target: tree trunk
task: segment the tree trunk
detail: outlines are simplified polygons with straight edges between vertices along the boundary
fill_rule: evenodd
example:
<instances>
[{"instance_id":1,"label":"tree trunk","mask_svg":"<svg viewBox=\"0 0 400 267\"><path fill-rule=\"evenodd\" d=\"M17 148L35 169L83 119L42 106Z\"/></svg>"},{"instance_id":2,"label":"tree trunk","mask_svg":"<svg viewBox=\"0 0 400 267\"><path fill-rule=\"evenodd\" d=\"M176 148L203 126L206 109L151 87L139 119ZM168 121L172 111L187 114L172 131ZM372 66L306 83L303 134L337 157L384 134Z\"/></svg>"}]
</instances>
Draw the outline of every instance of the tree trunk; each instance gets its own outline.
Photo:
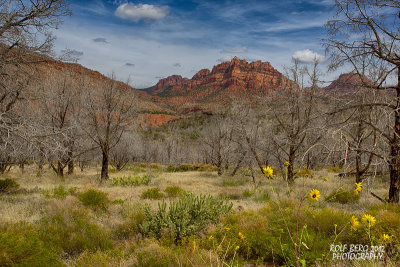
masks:
<instances>
[{"instance_id":1,"label":"tree trunk","mask_svg":"<svg viewBox=\"0 0 400 267\"><path fill-rule=\"evenodd\" d=\"M109 161L108 157L109 157L107 148L106 150L102 150L102 163L101 176L101 180L107 180L109 179L108 168Z\"/></svg>"},{"instance_id":2,"label":"tree trunk","mask_svg":"<svg viewBox=\"0 0 400 267\"><path fill-rule=\"evenodd\" d=\"M290 184L291 183L294 181L294 166L295 154L295 150L293 146L290 146L289 151L289 156L288 160L289 164L287 168L287 180Z\"/></svg>"},{"instance_id":3,"label":"tree trunk","mask_svg":"<svg viewBox=\"0 0 400 267\"><path fill-rule=\"evenodd\" d=\"M72 175L74 171L74 164L73 153L71 149L69 152L68 150L68 160L67 167L68 165L68 170L67 174L70 175Z\"/></svg>"},{"instance_id":4,"label":"tree trunk","mask_svg":"<svg viewBox=\"0 0 400 267\"><path fill-rule=\"evenodd\" d=\"M390 174L389 202L395 203L399 203L400 181L400 109L400 68L398 71L398 85L396 91L397 94L395 114L394 131L394 135L392 140L390 144L390 151L391 155L389 168Z\"/></svg>"}]
</instances>

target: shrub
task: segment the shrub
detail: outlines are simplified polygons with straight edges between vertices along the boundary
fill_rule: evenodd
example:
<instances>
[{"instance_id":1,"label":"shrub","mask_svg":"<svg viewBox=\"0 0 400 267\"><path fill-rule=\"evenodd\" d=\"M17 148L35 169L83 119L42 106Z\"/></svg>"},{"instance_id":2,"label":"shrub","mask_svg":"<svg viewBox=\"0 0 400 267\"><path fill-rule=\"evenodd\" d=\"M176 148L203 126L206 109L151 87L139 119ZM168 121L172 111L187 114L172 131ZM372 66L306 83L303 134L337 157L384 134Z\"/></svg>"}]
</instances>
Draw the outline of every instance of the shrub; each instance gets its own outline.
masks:
<instances>
[{"instance_id":1,"label":"shrub","mask_svg":"<svg viewBox=\"0 0 400 267\"><path fill-rule=\"evenodd\" d=\"M153 187L155 188L150 188L142 192L141 197L141 198L146 199L160 199L164 198L164 194L162 192L161 193L159 188Z\"/></svg>"},{"instance_id":2,"label":"shrub","mask_svg":"<svg viewBox=\"0 0 400 267\"><path fill-rule=\"evenodd\" d=\"M76 195L77 188L76 187L72 187L67 190L66 186L60 185L55 187L51 190L47 190L42 193L48 198L51 198L64 199L69 195Z\"/></svg>"},{"instance_id":3,"label":"shrub","mask_svg":"<svg viewBox=\"0 0 400 267\"><path fill-rule=\"evenodd\" d=\"M166 192L169 197L178 197L182 196L186 193L184 189L178 186L167 186L164 191Z\"/></svg>"},{"instance_id":4,"label":"shrub","mask_svg":"<svg viewBox=\"0 0 400 267\"><path fill-rule=\"evenodd\" d=\"M89 207L95 210L101 210L106 211L110 202L110 201L107 196L107 193L93 189L90 189L85 192L81 193L78 195L78 199L81 201L84 206Z\"/></svg>"},{"instance_id":5,"label":"shrub","mask_svg":"<svg viewBox=\"0 0 400 267\"><path fill-rule=\"evenodd\" d=\"M168 172L177 172L196 171L215 171L216 169L217 168L213 166L208 164L180 164L182 165L174 166L168 166L166 170Z\"/></svg>"},{"instance_id":6,"label":"shrub","mask_svg":"<svg viewBox=\"0 0 400 267\"><path fill-rule=\"evenodd\" d=\"M341 172L341 168L339 167L332 166L328 167L328 169L329 172L340 173Z\"/></svg>"},{"instance_id":7,"label":"shrub","mask_svg":"<svg viewBox=\"0 0 400 267\"><path fill-rule=\"evenodd\" d=\"M149 184L151 180L151 176L149 175L145 175L143 176L134 176L136 177L127 176L112 178L111 181L114 186L134 186L147 185Z\"/></svg>"},{"instance_id":8,"label":"shrub","mask_svg":"<svg viewBox=\"0 0 400 267\"><path fill-rule=\"evenodd\" d=\"M260 191L257 191L254 195L254 200L257 202L265 202L271 199L271 197L269 191L268 191L264 189L265 190Z\"/></svg>"},{"instance_id":9,"label":"shrub","mask_svg":"<svg viewBox=\"0 0 400 267\"><path fill-rule=\"evenodd\" d=\"M141 229L144 234L149 236L153 236L160 239L164 233L171 235L175 242L179 242L182 238L194 235L199 235L205 231L209 224L216 224L222 216L230 212L232 208L232 204L220 199L209 196L195 196L192 194L188 194L179 200L171 203L168 209L166 203L163 201L159 206L157 211L153 212L148 205L145 208L145 219L141 226Z\"/></svg>"},{"instance_id":10,"label":"shrub","mask_svg":"<svg viewBox=\"0 0 400 267\"><path fill-rule=\"evenodd\" d=\"M144 208L140 203L129 203L123 205L122 210L123 222L116 227L113 232L114 236L119 239L122 240L128 239L136 234L140 233L140 224L144 221L145 217Z\"/></svg>"},{"instance_id":11,"label":"shrub","mask_svg":"<svg viewBox=\"0 0 400 267\"><path fill-rule=\"evenodd\" d=\"M248 198L254 195L254 192L248 189L247 189L245 190L244 190L242 194L244 196L242 197Z\"/></svg>"},{"instance_id":12,"label":"shrub","mask_svg":"<svg viewBox=\"0 0 400 267\"><path fill-rule=\"evenodd\" d=\"M53 214L49 214L40 220L40 234L42 239L61 251L70 255L75 255L81 253L86 250L91 251L104 250L112 247L112 243L109 234L106 230L101 228L96 224L92 222L92 218L88 215L86 210L68 207L56 210Z\"/></svg>"},{"instance_id":13,"label":"shrub","mask_svg":"<svg viewBox=\"0 0 400 267\"><path fill-rule=\"evenodd\" d=\"M19 185L15 180L7 178L8 179L0 179L0 193L7 192L5 193L10 192L16 190L19 188Z\"/></svg>"},{"instance_id":14,"label":"shrub","mask_svg":"<svg viewBox=\"0 0 400 267\"><path fill-rule=\"evenodd\" d=\"M359 233L355 234L351 233L349 225L351 214L338 210L326 208L322 209L307 208L303 208L297 217L297 204L289 201L282 201L278 203L269 201L266 207L255 211L248 210L227 216L223 221L224 227L218 228L202 238L201 242L202 246L208 249L214 248L217 243L221 257L225 255L228 259L233 257L236 252L240 257L259 264L273 262L279 265L292 266L297 266L295 248L300 244L301 250L298 255L302 262L307 266L316 264L317 261L321 261L325 254L327 260L332 258L328 257L330 246L335 240L335 244L344 243L349 236L353 238L349 244L363 244L363 239L358 237ZM298 235L296 235L297 223L299 227ZM335 233L338 234L337 239Z\"/></svg>"},{"instance_id":15,"label":"shrub","mask_svg":"<svg viewBox=\"0 0 400 267\"><path fill-rule=\"evenodd\" d=\"M49 245L40 239L37 229L32 225L24 223L19 223L14 225L9 225L1 229L0 230L0 266L62 266L56 253L52 251Z\"/></svg>"},{"instance_id":16,"label":"shrub","mask_svg":"<svg viewBox=\"0 0 400 267\"><path fill-rule=\"evenodd\" d=\"M348 191L339 189L339 190L334 191L325 198L325 201L330 202L337 202L343 204L352 203L356 202L360 199L360 195L358 194L356 194L352 191Z\"/></svg>"}]
</instances>

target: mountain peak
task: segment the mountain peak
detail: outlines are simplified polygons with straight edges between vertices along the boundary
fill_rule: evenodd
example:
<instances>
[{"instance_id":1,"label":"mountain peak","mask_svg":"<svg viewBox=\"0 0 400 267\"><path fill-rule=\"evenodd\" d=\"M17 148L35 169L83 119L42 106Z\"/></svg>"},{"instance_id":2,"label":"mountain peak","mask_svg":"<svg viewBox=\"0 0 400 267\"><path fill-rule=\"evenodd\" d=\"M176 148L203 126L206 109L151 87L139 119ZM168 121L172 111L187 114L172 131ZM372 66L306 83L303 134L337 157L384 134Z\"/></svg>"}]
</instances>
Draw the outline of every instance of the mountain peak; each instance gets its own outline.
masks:
<instances>
[{"instance_id":1,"label":"mountain peak","mask_svg":"<svg viewBox=\"0 0 400 267\"><path fill-rule=\"evenodd\" d=\"M230 61L223 62L214 66L211 71L208 69L203 69L198 72L190 79L183 78L178 75L173 75L159 81L150 94L156 97L163 97L162 102L168 102L172 105L188 103L209 102L223 102L232 97L239 97L243 99L251 99L257 96L266 95L272 95L277 90L284 88L288 81L282 74L272 67L269 62L262 62L261 60L249 63L245 59L241 59L235 57Z\"/></svg>"}]
</instances>

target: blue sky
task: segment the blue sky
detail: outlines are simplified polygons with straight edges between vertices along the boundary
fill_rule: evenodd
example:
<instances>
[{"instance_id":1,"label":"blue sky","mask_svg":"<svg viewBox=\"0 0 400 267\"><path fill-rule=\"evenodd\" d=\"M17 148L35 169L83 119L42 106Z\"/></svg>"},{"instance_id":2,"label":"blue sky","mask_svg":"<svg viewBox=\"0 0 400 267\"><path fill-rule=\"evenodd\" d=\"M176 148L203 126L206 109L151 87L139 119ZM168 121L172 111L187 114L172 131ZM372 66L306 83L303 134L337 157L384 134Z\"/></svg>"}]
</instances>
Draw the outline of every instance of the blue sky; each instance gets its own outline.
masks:
<instances>
[{"instance_id":1,"label":"blue sky","mask_svg":"<svg viewBox=\"0 0 400 267\"><path fill-rule=\"evenodd\" d=\"M293 56L305 62L316 56L322 59L324 52L320 39L327 37L324 25L333 14L333 0L306 0L302 1L286 0L257 1L253 0L224 0L220 1L202 0L173 0L133 1L93 0L82 1L70 0L70 7L73 13L71 17L64 18L64 22L55 33L57 37L55 48L57 54L69 48L78 59L79 63L91 69L97 70L106 75L114 72L121 81L130 77L130 84L137 88L142 88L152 86L161 78L174 74L178 74L190 78L201 68L209 68L234 56L252 61L258 60L269 61L278 70L283 71L283 67L290 65Z\"/></svg>"}]
</instances>

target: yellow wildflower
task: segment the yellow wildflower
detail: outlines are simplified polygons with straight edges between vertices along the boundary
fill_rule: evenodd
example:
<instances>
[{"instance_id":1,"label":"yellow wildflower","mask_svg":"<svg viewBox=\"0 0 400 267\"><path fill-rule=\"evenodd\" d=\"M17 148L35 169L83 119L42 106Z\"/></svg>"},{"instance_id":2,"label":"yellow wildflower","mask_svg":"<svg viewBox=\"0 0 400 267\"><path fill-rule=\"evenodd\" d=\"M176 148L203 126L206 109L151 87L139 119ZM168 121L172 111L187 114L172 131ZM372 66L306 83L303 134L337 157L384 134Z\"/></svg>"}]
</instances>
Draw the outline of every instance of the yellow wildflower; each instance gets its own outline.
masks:
<instances>
[{"instance_id":1,"label":"yellow wildflower","mask_svg":"<svg viewBox=\"0 0 400 267\"><path fill-rule=\"evenodd\" d=\"M391 243L391 236L390 236L387 234L383 234L381 237L382 242L386 245Z\"/></svg>"},{"instance_id":2,"label":"yellow wildflower","mask_svg":"<svg viewBox=\"0 0 400 267\"><path fill-rule=\"evenodd\" d=\"M375 225L376 221L375 217L372 217L374 216L368 214L364 214L362 220L363 224L367 225L367 226L371 227Z\"/></svg>"},{"instance_id":3,"label":"yellow wildflower","mask_svg":"<svg viewBox=\"0 0 400 267\"><path fill-rule=\"evenodd\" d=\"M269 178L271 178L273 175L273 169L271 167L267 166L268 167L264 167L263 170L265 176Z\"/></svg>"},{"instance_id":4,"label":"yellow wildflower","mask_svg":"<svg viewBox=\"0 0 400 267\"><path fill-rule=\"evenodd\" d=\"M362 188L362 182L358 182L360 183L355 183L356 187L354 190L354 193L357 195L361 192Z\"/></svg>"},{"instance_id":5,"label":"yellow wildflower","mask_svg":"<svg viewBox=\"0 0 400 267\"><path fill-rule=\"evenodd\" d=\"M310 191L309 194L309 198L313 201L318 201L319 197L320 197L320 193L319 190L315 189L314 189Z\"/></svg>"},{"instance_id":6,"label":"yellow wildflower","mask_svg":"<svg viewBox=\"0 0 400 267\"><path fill-rule=\"evenodd\" d=\"M240 246L236 246L235 249L236 251L240 249Z\"/></svg>"},{"instance_id":7,"label":"yellow wildflower","mask_svg":"<svg viewBox=\"0 0 400 267\"><path fill-rule=\"evenodd\" d=\"M246 238L240 231L238 234L241 239L244 240Z\"/></svg>"},{"instance_id":8,"label":"yellow wildflower","mask_svg":"<svg viewBox=\"0 0 400 267\"><path fill-rule=\"evenodd\" d=\"M290 164L287 160L284 164L284 166L288 167Z\"/></svg>"},{"instance_id":9,"label":"yellow wildflower","mask_svg":"<svg viewBox=\"0 0 400 267\"><path fill-rule=\"evenodd\" d=\"M228 231L232 229L228 227L224 227L224 229Z\"/></svg>"},{"instance_id":10,"label":"yellow wildflower","mask_svg":"<svg viewBox=\"0 0 400 267\"><path fill-rule=\"evenodd\" d=\"M358 227L360 222L358 220L355 216L352 216L351 221L351 230L352 230L356 231Z\"/></svg>"},{"instance_id":11,"label":"yellow wildflower","mask_svg":"<svg viewBox=\"0 0 400 267\"><path fill-rule=\"evenodd\" d=\"M328 182L328 178L326 176L324 179L325 182Z\"/></svg>"}]
</instances>

